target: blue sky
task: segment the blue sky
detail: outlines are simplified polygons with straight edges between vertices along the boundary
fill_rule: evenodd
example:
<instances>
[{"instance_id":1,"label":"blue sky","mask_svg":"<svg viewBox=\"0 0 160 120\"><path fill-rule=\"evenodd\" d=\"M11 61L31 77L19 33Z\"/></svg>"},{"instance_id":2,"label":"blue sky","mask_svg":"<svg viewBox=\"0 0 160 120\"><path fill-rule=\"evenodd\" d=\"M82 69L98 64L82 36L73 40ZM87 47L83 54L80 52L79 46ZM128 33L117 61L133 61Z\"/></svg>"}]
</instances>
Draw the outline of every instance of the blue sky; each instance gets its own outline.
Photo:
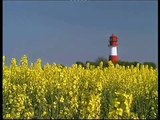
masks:
<instances>
[{"instance_id":1,"label":"blue sky","mask_svg":"<svg viewBox=\"0 0 160 120\"><path fill-rule=\"evenodd\" d=\"M28 55L30 62L35 62L38 57L42 59L44 64L49 63L55 63L70 66L77 61L83 61L81 62L91 61L95 61L99 57L104 57L108 59L109 55L108 41L109 37L113 34L117 35L119 39L119 44L118 53L120 60L127 61L152 62L158 64L158 5L157 1L87 1L71 1L60 1L3 1L3 53L7 58L7 63L10 63L11 58L17 58L18 62L24 54Z\"/></svg>"}]
</instances>

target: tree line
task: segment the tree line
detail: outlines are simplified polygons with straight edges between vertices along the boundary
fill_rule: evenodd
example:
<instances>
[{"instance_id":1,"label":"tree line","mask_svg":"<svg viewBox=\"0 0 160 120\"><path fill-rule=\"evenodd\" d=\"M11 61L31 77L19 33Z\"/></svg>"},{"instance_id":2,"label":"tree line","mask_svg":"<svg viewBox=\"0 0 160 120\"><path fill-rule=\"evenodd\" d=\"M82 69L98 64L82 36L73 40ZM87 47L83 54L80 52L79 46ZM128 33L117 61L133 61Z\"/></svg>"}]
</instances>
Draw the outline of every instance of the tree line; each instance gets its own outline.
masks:
<instances>
[{"instance_id":1,"label":"tree line","mask_svg":"<svg viewBox=\"0 0 160 120\"><path fill-rule=\"evenodd\" d=\"M105 58L101 57L100 57L95 61L87 61L85 62L77 61L76 64L79 65L83 66L85 69L88 63L93 66L96 67L98 67L100 64L100 62L103 62L103 67L108 67L108 62L109 60ZM134 66L134 68L139 62L139 66L140 65L148 65L149 69L151 67L155 69L157 67L155 63L151 62L146 62L140 63L141 62L135 61L131 62L127 61L121 61L121 59L118 63L114 63L117 64L127 67L127 66L131 67L129 66Z\"/></svg>"}]
</instances>

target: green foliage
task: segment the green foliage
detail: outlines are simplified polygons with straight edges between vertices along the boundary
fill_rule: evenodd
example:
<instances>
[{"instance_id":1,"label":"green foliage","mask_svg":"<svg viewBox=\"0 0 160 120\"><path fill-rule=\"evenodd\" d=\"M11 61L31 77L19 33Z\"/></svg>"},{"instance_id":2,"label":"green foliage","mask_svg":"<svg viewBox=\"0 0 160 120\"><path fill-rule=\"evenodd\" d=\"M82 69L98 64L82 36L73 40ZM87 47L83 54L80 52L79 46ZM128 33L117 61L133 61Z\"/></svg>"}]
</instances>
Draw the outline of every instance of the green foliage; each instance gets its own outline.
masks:
<instances>
[{"instance_id":1,"label":"green foliage","mask_svg":"<svg viewBox=\"0 0 160 120\"><path fill-rule=\"evenodd\" d=\"M143 65L148 65L149 67L153 67L155 70L156 66L155 63L151 62L144 62Z\"/></svg>"},{"instance_id":2,"label":"green foliage","mask_svg":"<svg viewBox=\"0 0 160 120\"><path fill-rule=\"evenodd\" d=\"M95 62L91 61L87 61L84 63L80 61L77 61L76 64L78 65L82 65L82 67L86 68L87 63L88 63L93 66L96 67L98 67L102 61L103 63L103 68L106 67L110 66L108 64L108 59L107 59L103 57L99 57ZM114 64L119 64L119 65L127 67L132 66L136 67L138 65L136 64L143 65L148 65L149 68L151 68L151 67L155 69L156 68L157 68L155 63L151 62L147 62L141 63L137 61L130 62L128 61L121 61L121 60L117 63Z\"/></svg>"}]
</instances>

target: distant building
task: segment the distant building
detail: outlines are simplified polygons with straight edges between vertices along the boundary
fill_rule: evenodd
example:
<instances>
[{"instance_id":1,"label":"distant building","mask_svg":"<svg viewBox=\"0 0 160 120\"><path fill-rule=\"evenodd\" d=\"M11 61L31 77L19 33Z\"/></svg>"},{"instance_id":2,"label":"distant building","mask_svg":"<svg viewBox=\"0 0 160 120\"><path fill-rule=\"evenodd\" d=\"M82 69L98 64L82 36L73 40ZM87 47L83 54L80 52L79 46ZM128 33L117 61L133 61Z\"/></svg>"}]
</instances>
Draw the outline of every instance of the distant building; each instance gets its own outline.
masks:
<instances>
[{"instance_id":1,"label":"distant building","mask_svg":"<svg viewBox=\"0 0 160 120\"><path fill-rule=\"evenodd\" d=\"M118 49L118 37L112 34L112 36L110 36L109 43L109 45L108 45L110 49L109 60L110 60L114 63L117 63L119 61L118 52L117 53Z\"/></svg>"}]
</instances>

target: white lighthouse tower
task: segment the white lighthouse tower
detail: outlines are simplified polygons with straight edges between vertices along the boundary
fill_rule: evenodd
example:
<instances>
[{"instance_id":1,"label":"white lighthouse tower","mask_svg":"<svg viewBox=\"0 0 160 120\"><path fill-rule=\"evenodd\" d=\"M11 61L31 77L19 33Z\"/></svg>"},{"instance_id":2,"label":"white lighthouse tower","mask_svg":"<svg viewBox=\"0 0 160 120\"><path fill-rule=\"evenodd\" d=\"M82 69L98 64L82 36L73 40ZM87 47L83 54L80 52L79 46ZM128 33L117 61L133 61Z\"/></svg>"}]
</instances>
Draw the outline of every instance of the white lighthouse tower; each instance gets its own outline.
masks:
<instances>
[{"instance_id":1,"label":"white lighthouse tower","mask_svg":"<svg viewBox=\"0 0 160 120\"><path fill-rule=\"evenodd\" d=\"M110 59L113 63L117 63L119 61L118 52L117 53L118 49L118 37L112 34L112 36L110 36L109 43L110 52L109 57L109 61Z\"/></svg>"}]
</instances>

